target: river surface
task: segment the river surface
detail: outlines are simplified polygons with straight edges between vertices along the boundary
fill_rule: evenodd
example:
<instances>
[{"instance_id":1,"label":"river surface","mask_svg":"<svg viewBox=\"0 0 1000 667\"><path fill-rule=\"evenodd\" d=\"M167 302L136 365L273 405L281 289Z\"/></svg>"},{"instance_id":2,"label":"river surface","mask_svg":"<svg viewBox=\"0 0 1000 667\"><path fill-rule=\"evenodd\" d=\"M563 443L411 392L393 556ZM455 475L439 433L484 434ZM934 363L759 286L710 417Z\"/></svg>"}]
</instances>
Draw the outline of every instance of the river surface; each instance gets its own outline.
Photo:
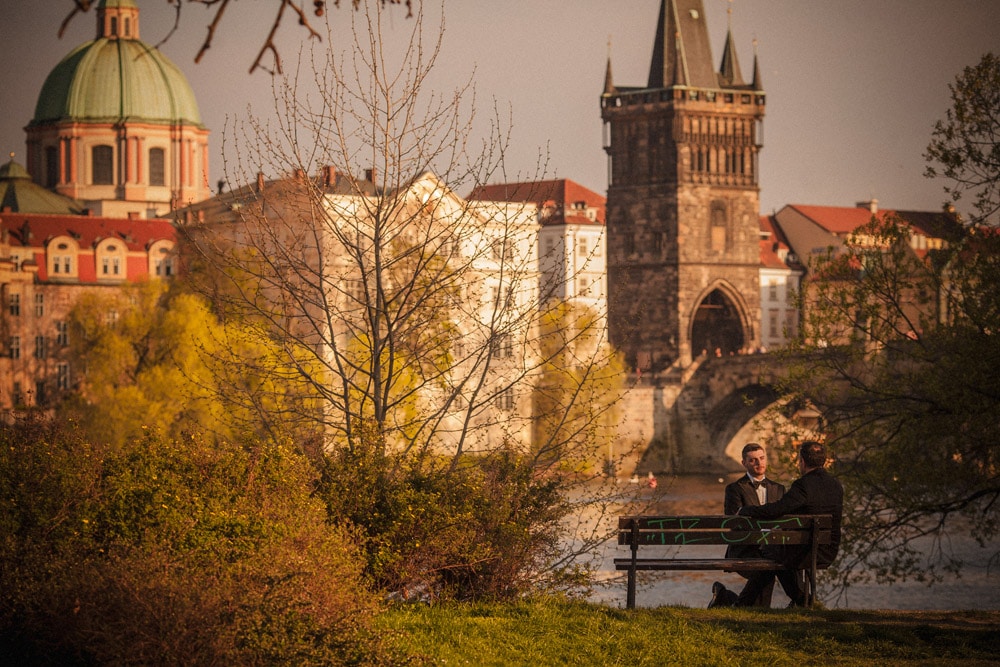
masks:
<instances>
[{"instance_id":1,"label":"river surface","mask_svg":"<svg viewBox=\"0 0 1000 667\"><path fill-rule=\"evenodd\" d=\"M988 567L990 556L1000 550L1000 542L981 549L970 537L954 535L950 543L966 562L960 578L951 578L929 587L926 583L910 581L887 584L855 584L844 591L819 584L818 599L828 608L915 610L1000 609L1000 569ZM638 607L656 607L666 605L705 607L710 599L712 582L719 581L738 592L745 581L738 574L715 571L696 572L638 572L636 601ZM724 485L740 475L730 475L725 477L687 475L660 478L655 493L660 494L650 513L675 514L722 514ZM624 609L626 592L625 573L614 571L613 558L629 556L629 549L611 540L602 552L598 580L601 584L590 597L592 601ZM684 555L692 557L722 557L726 547L684 547ZM776 584L772 607L785 607L789 600ZM617 516L607 516L602 521L616 526ZM625 480L620 483L627 492L637 488ZM651 498L654 493L643 486L643 494Z\"/></svg>"}]
</instances>

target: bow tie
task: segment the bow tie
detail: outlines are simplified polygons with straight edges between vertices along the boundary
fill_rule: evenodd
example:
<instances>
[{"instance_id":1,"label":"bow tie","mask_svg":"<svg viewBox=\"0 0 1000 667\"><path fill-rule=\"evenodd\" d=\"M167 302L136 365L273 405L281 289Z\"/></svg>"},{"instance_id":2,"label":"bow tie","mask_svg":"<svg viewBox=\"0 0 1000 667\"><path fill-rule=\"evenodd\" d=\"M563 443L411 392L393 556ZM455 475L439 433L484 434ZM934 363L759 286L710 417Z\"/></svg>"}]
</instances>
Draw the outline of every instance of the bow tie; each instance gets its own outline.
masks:
<instances>
[{"instance_id":1,"label":"bow tie","mask_svg":"<svg viewBox=\"0 0 1000 667\"><path fill-rule=\"evenodd\" d=\"M764 482L764 480L758 481L754 480L750 480L752 486L755 490L759 488Z\"/></svg>"}]
</instances>

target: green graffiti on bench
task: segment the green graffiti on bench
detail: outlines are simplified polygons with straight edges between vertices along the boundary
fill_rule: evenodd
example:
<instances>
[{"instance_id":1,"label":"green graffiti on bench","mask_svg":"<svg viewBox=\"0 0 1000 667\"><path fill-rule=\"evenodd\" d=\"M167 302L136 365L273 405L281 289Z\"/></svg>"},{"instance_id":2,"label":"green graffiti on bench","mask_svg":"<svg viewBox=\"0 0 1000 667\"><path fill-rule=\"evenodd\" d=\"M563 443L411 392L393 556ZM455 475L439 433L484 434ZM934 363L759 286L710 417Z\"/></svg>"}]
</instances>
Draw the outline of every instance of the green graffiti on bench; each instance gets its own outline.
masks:
<instances>
[{"instance_id":1,"label":"green graffiti on bench","mask_svg":"<svg viewBox=\"0 0 1000 667\"><path fill-rule=\"evenodd\" d=\"M711 536L704 532L686 533L682 532L672 536L672 542L668 540L667 532L641 532L639 538L639 544L682 545L689 545L707 542L718 539L730 544L748 543L744 536L737 538L730 536L734 533L739 532L754 533L762 531L759 535L752 535L754 544L763 545L782 545L790 542L786 535L771 535L770 530L793 530L802 529L806 527L801 517L789 517L774 519L753 519L749 517L733 516L726 518ZM647 519L645 530L658 531L688 530L695 531L701 522L698 517L664 517Z\"/></svg>"}]
</instances>

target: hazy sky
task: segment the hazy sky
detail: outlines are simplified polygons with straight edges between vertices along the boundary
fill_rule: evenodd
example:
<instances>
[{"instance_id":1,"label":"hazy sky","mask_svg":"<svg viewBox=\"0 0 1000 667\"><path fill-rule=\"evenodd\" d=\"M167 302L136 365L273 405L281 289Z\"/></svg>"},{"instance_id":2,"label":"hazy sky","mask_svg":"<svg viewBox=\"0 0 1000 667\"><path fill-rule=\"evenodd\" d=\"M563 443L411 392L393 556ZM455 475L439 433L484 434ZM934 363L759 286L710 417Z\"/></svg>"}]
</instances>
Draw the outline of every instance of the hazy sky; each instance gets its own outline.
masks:
<instances>
[{"instance_id":1,"label":"hazy sky","mask_svg":"<svg viewBox=\"0 0 1000 667\"><path fill-rule=\"evenodd\" d=\"M848 206L875 196L884 208L937 209L945 199L941 183L925 179L923 154L935 122L949 106L948 85L964 67L975 65L986 51L1000 52L1000 0L733 0L732 28L744 77L752 76L753 40L757 40L767 104L761 160L761 210L764 214L790 203ZM513 111L514 147L507 159L508 172L533 173L539 151L548 151L548 176L569 178L603 194L607 188L599 105L610 38L614 82L626 86L645 85L660 0L445 0L446 32L437 79L452 87L474 70L480 107L493 98ZM221 154L225 119L245 115L249 105L260 116L272 110L270 75L247 72L271 23L275 1L255 0L231 4L212 48L197 66L193 61L213 13L185 1L179 32L160 48L188 75L211 135L211 184L224 175ZM6 65L0 72L0 149L24 163L24 132L46 74L75 46L94 37L94 11L75 18L63 40L56 38L59 24L72 6L71 0L0 0L4 21L0 52ZM154 45L168 33L175 14L166 0L140 0L142 40ZM715 62L718 66L727 23L728 0L704 0ZM304 34L293 20L285 20L280 36L285 61L293 61ZM390 37L404 41L410 28L403 8L393 10ZM349 10L331 8L328 15L333 22L349 20Z\"/></svg>"}]
</instances>

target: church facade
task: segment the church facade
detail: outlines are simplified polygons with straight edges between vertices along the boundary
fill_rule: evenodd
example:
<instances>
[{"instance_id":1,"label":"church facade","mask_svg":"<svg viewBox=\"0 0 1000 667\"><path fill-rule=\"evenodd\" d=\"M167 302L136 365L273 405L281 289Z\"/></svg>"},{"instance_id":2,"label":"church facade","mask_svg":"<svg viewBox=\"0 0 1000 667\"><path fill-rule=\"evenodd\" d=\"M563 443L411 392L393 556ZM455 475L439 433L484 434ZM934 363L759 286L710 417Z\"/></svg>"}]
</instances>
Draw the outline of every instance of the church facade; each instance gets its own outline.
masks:
<instances>
[{"instance_id":1,"label":"church facade","mask_svg":"<svg viewBox=\"0 0 1000 667\"><path fill-rule=\"evenodd\" d=\"M611 342L623 351L628 365L641 372L660 372L677 365L686 366L702 354L729 355L757 349L760 343L760 250L758 161L766 99L755 57L752 81L743 80L731 32L727 36L719 69L714 68L702 0L662 0L647 85L630 88L614 85L609 59L601 105L609 178L607 205L609 330Z\"/></svg>"},{"instance_id":2,"label":"church facade","mask_svg":"<svg viewBox=\"0 0 1000 667\"><path fill-rule=\"evenodd\" d=\"M40 92L34 116L27 127L27 169L38 184L81 202L97 216L151 218L211 196L208 184L209 162L208 131L202 124L195 96L183 72L158 50L140 41L139 10L134 0L101 0L97 6L97 33L95 39L76 47L51 71Z\"/></svg>"}]
</instances>

